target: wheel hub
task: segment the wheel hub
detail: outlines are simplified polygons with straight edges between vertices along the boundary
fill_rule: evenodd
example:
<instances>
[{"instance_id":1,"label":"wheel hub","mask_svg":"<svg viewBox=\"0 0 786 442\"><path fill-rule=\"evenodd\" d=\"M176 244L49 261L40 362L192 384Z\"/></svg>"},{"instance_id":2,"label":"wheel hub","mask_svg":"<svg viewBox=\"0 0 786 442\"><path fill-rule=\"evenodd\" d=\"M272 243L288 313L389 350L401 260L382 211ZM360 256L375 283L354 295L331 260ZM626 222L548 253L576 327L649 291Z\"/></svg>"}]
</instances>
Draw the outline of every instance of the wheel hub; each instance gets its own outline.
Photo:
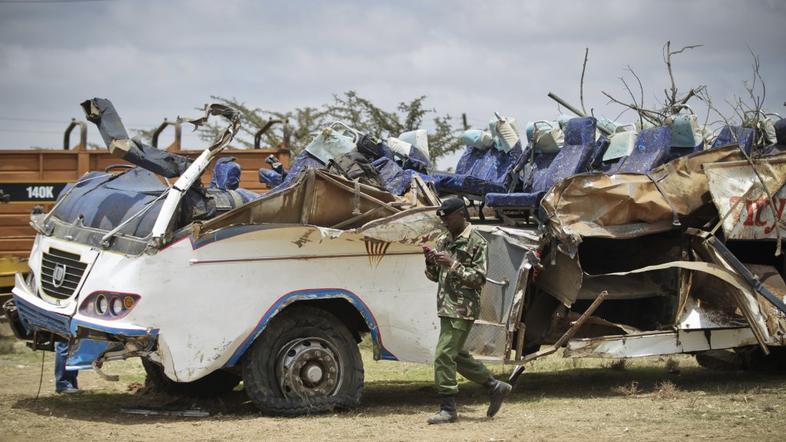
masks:
<instances>
[{"instance_id":1,"label":"wheel hub","mask_svg":"<svg viewBox=\"0 0 786 442\"><path fill-rule=\"evenodd\" d=\"M321 367L316 364L310 363L304 367L303 378L310 384L315 385L319 383L322 379L323 375L323 371Z\"/></svg>"},{"instance_id":2,"label":"wheel hub","mask_svg":"<svg viewBox=\"0 0 786 442\"><path fill-rule=\"evenodd\" d=\"M324 339L313 337L294 340L283 347L277 359L277 373L282 393L286 397L293 397L308 398L330 396L336 393L340 384L341 376L341 369L337 353Z\"/></svg>"}]
</instances>

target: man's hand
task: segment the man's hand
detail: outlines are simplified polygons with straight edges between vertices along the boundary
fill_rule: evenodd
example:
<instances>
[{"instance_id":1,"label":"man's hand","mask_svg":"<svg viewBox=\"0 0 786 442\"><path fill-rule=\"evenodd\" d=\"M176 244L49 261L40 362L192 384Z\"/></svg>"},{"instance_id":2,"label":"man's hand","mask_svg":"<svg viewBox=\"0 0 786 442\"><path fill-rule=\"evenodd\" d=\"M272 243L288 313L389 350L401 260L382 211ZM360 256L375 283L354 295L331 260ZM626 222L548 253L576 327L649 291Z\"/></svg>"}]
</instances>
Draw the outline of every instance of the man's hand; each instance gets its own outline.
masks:
<instances>
[{"instance_id":1,"label":"man's hand","mask_svg":"<svg viewBox=\"0 0 786 442\"><path fill-rule=\"evenodd\" d=\"M454 264L455 260L446 252L435 252L434 255L435 264L445 267L450 267Z\"/></svg>"},{"instance_id":2,"label":"man's hand","mask_svg":"<svg viewBox=\"0 0 786 442\"><path fill-rule=\"evenodd\" d=\"M429 263L435 263L435 257L436 251L435 253L434 249L427 245L422 245L422 247L426 261Z\"/></svg>"}]
</instances>

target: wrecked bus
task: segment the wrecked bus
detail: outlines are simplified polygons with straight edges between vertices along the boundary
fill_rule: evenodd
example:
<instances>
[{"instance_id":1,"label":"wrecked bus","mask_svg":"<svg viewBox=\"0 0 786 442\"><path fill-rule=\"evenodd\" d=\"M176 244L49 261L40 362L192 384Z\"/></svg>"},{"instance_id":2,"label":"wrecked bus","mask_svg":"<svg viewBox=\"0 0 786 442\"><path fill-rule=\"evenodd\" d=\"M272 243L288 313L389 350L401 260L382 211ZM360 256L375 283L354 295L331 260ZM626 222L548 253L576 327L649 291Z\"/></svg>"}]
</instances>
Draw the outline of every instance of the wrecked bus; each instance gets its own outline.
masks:
<instances>
[{"instance_id":1,"label":"wrecked bus","mask_svg":"<svg viewBox=\"0 0 786 442\"><path fill-rule=\"evenodd\" d=\"M357 343L368 336L376 359L430 363L438 334L434 284L425 278L421 244L434 239L442 230L434 212L439 198L416 176L408 193L401 196L323 170L305 169L287 185L242 205L222 204L221 193L211 195L194 183L237 130L237 116L229 108L209 108L207 113L224 117L230 122L222 137L191 163L149 152L139 141L129 140L108 104L93 100L85 106L112 151L142 168L89 174L64 192L51 212L32 216L38 234L30 256L30 276L16 275L13 301L4 307L18 335L45 349L55 339L70 341L70 366L91 367L103 375L104 362L140 356L151 383L171 391L205 394L227 392L243 381L248 396L265 413L292 415L358 406L363 390L363 367ZM564 348L566 357L626 357L686 353L718 358L735 349L757 348L765 353L784 344L784 280L772 266L746 267L713 232L711 221L720 219L705 171L709 164L740 165L743 159L735 145L676 158L648 174L579 174L560 181L543 198L544 224L511 226L492 221L476 224L489 243L488 279L481 296L481 314L465 346L477 357L517 364L511 379L516 380L525 363ZM765 188L748 192L780 192L786 172L778 169ZM746 220L745 205L736 220ZM179 177L169 184L162 176Z\"/></svg>"}]
</instances>

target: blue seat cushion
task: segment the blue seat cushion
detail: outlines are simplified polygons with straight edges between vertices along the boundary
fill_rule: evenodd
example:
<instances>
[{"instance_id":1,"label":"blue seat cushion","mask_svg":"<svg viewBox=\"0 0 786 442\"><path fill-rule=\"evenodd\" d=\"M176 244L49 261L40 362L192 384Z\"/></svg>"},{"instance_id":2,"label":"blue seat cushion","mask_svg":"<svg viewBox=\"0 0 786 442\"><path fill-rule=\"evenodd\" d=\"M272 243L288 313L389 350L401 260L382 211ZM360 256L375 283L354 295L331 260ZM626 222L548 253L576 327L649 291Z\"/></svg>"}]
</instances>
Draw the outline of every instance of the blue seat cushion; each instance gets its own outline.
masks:
<instances>
[{"instance_id":1,"label":"blue seat cushion","mask_svg":"<svg viewBox=\"0 0 786 442\"><path fill-rule=\"evenodd\" d=\"M586 170L594 152L595 146L594 141L593 144L581 145L567 145L562 147L547 169L537 171L533 177L532 188L532 192L545 192L559 181L567 177Z\"/></svg>"},{"instance_id":2,"label":"blue seat cushion","mask_svg":"<svg viewBox=\"0 0 786 442\"><path fill-rule=\"evenodd\" d=\"M472 147L467 147L459 159L455 168L455 174L467 174L469 170L471 165L480 160L486 152L486 150Z\"/></svg>"},{"instance_id":3,"label":"blue seat cushion","mask_svg":"<svg viewBox=\"0 0 786 442\"><path fill-rule=\"evenodd\" d=\"M539 192L529 193L520 192L516 193L488 193L485 197L485 202L487 206L497 208L516 208L520 207L527 208L531 208L538 205L545 192Z\"/></svg>"},{"instance_id":4,"label":"blue seat cushion","mask_svg":"<svg viewBox=\"0 0 786 442\"><path fill-rule=\"evenodd\" d=\"M483 149L468 147L458 162L455 174L445 173L432 173L437 190L442 193L455 193L482 196L489 192L506 192L510 183L512 170L518 162L522 153L521 147L518 143L508 152L503 152L493 148Z\"/></svg>"},{"instance_id":5,"label":"blue seat cushion","mask_svg":"<svg viewBox=\"0 0 786 442\"><path fill-rule=\"evenodd\" d=\"M746 153L750 154L753 146L754 133L753 129L737 126L730 126L726 125L721 131L713 143L712 149L732 144L739 144Z\"/></svg>"},{"instance_id":6,"label":"blue seat cushion","mask_svg":"<svg viewBox=\"0 0 786 442\"><path fill-rule=\"evenodd\" d=\"M290 168L287 172L286 176L274 187L269 192L276 192L288 188L302 172L308 169L324 169L325 165L318 159L306 151L305 150L296 156L292 163ZM272 183L276 179L274 175L263 171L268 169L260 169L259 176L261 182L266 182L265 179L271 179Z\"/></svg>"},{"instance_id":7,"label":"blue seat cushion","mask_svg":"<svg viewBox=\"0 0 786 442\"><path fill-rule=\"evenodd\" d=\"M240 196L244 204L255 200L263 196L257 193L244 188L238 188L234 190L240 195Z\"/></svg>"},{"instance_id":8,"label":"blue seat cushion","mask_svg":"<svg viewBox=\"0 0 786 442\"><path fill-rule=\"evenodd\" d=\"M593 117L581 117L579 118L573 118L567 121L564 133L564 145L588 145L595 142L596 132L596 119Z\"/></svg>"},{"instance_id":9,"label":"blue seat cushion","mask_svg":"<svg viewBox=\"0 0 786 442\"><path fill-rule=\"evenodd\" d=\"M431 170L431 163L429 158L419 149L413 146L410 150L409 155L404 162L404 169L411 169L423 173L427 173L430 168Z\"/></svg>"},{"instance_id":10,"label":"blue seat cushion","mask_svg":"<svg viewBox=\"0 0 786 442\"><path fill-rule=\"evenodd\" d=\"M403 168L390 158L383 157L374 161L372 164L378 172L387 190L391 193L397 195L401 195L406 192L410 185L411 179L411 175L406 173L407 172Z\"/></svg>"},{"instance_id":11,"label":"blue seat cushion","mask_svg":"<svg viewBox=\"0 0 786 442\"><path fill-rule=\"evenodd\" d=\"M441 173L432 175L435 185L440 193L456 193L474 195L483 195L489 192L504 192L508 190L505 186L487 181L470 175L448 174Z\"/></svg>"},{"instance_id":12,"label":"blue seat cushion","mask_svg":"<svg viewBox=\"0 0 786 442\"><path fill-rule=\"evenodd\" d=\"M234 157L224 157L217 160L213 170L209 187L224 190L234 190L238 188L240 181L242 167L239 165Z\"/></svg>"},{"instance_id":13,"label":"blue seat cushion","mask_svg":"<svg viewBox=\"0 0 786 442\"><path fill-rule=\"evenodd\" d=\"M378 172L387 191L395 195L402 195L410 190L412 178L417 175L426 182L435 182L432 176L410 169L405 169L393 160L384 156L374 161L372 164Z\"/></svg>"},{"instance_id":14,"label":"blue seat cushion","mask_svg":"<svg viewBox=\"0 0 786 442\"><path fill-rule=\"evenodd\" d=\"M258 172L260 182L266 184L268 188L272 188L277 186L281 183L283 179L282 175L274 170L265 168L260 168Z\"/></svg>"},{"instance_id":15,"label":"blue seat cushion","mask_svg":"<svg viewBox=\"0 0 786 442\"><path fill-rule=\"evenodd\" d=\"M609 146L610 142L606 135L602 135L595 141L595 151L591 160L590 161L590 170L596 170L604 166L603 165L602 158Z\"/></svg>"},{"instance_id":16,"label":"blue seat cushion","mask_svg":"<svg viewBox=\"0 0 786 442\"><path fill-rule=\"evenodd\" d=\"M618 168L614 173L645 173L660 165L666 161L671 147L671 129L668 125L659 127L643 129L640 133L632 153L628 157L623 160Z\"/></svg>"},{"instance_id":17,"label":"blue seat cushion","mask_svg":"<svg viewBox=\"0 0 786 442\"><path fill-rule=\"evenodd\" d=\"M486 195L485 203L491 207L512 207L533 208L537 206L545 193L559 181L580 172L586 171L598 148L598 144L592 141L592 144L580 145L564 145L550 163L548 167L534 171L532 183L526 191L506 194L498 193L490 193Z\"/></svg>"}]
</instances>

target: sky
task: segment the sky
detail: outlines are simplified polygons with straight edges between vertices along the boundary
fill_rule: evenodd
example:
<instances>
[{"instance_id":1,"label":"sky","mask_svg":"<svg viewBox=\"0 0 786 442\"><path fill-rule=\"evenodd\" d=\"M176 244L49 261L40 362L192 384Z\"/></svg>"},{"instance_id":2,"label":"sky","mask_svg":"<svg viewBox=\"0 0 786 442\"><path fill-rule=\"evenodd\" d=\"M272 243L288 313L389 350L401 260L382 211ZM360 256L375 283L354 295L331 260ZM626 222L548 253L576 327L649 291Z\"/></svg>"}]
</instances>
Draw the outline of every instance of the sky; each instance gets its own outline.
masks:
<instances>
[{"instance_id":1,"label":"sky","mask_svg":"<svg viewBox=\"0 0 786 442\"><path fill-rule=\"evenodd\" d=\"M496 110L521 122L556 118L558 107L546 95L549 90L578 105L580 77L585 48L590 50L584 86L586 108L614 118L623 108L608 103L601 90L624 99L626 92L618 77L633 78L625 72L628 65L642 78L646 103L654 106L670 83L661 52L668 39L675 48L697 44L704 46L674 56L674 75L680 91L706 84L715 104L726 110L724 102L746 94L744 82L751 79L751 50L759 55L766 88L766 109L784 115L786 98L786 0L538 1L404 1L104 0L0 0L0 148L61 147L63 130L72 117L83 118L79 103L90 97L111 98L128 128L151 128L166 118L197 115L195 109L210 101L210 95L234 97L254 107L282 111L328 103L333 96L352 89L381 107L393 110L398 103L426 94L428 106L457 118L466 113L471 126L483 127ZM187 148L206 144L193 135L183 137ZM89 142L101 143L96 129L89 127ZM456 154L439 162L443 168L454 165ZM162 134L163 144L173 135ZM701 103L694 102L701 116Z\"/></svg>"}]
</instances>

